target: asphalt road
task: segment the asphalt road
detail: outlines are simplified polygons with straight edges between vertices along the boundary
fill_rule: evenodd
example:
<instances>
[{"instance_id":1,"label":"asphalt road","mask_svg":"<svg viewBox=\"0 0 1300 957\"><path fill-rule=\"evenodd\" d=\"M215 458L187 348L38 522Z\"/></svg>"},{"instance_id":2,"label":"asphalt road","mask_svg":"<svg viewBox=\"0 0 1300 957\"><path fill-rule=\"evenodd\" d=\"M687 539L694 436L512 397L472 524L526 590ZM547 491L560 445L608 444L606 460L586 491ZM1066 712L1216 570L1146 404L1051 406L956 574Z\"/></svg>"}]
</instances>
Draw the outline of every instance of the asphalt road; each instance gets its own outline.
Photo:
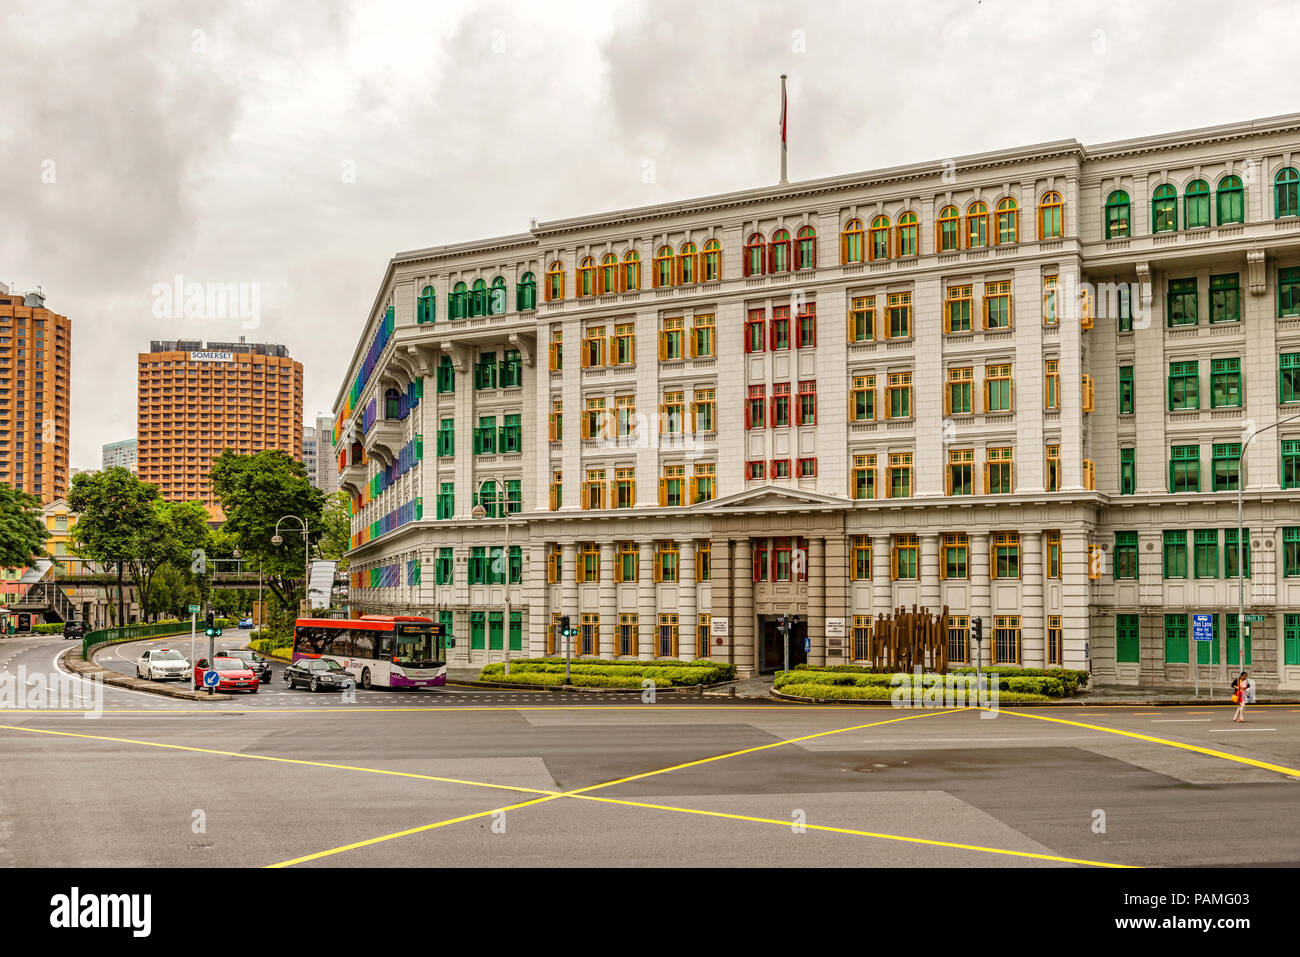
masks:
<instances>
[{"instance_id":1,"label":"asphalt road","mask_svg":"<svg viewBox=\"0 0 1300 957\"><path fill-rule=\"evenodd\" d=\"M230 692L239 702L213 703L212 707L269 708L296 706L326 707L333 706L352 707L358 705L389 707L424 705L436 700L443 704L499 704L528 701L541 697L553 702L558 700L591 703L625 701L626 695L593 695L582 693L557 696L552 692L528 690L488 689L471 686L452 686L430 689L355 689L355 700L348 700L339 692L311 692L304 688L289 689L282 679L284 663L270 659L273 672L272 681L261 685L257 694ZM121 674L136 676L136 660L146 649L168 647L175 648L191 660L189 637L170 637L117 644L104 649L95 657L98 665ZM248 630L226 629L216 644L216 650L245 648L248 642ZM207 637L200 635L196 642L196 656L201 658L207 655ZM147 696L158 708L177 703L158 696ZM169 684L184 686L184 682L173 681Z\"/></svg>"},{"instance_id":2,"label":"asphalt road","mask_svg":"<svg viewBox=\"0 0 1300 957\"><path fill-rule=\"evenodd\" d=\"M0 866L427 865L755 866L1295 866L1300 860L1295 808L1300 800L1300 706L1255 707L1246 725L1232 724L1230 707L1001 709L998 713L825 707L693 698L650 704L609 696L518 695L519 701L490 701L488 691L449 689L402 695L378 692L351 705L303 691L276 698L265 692L220 704L151 700L152 696L109 688L98 711L39 708L0 709ZM58 639L0 640L0 681L50 670Z\"/></svg>"}]
</instances>

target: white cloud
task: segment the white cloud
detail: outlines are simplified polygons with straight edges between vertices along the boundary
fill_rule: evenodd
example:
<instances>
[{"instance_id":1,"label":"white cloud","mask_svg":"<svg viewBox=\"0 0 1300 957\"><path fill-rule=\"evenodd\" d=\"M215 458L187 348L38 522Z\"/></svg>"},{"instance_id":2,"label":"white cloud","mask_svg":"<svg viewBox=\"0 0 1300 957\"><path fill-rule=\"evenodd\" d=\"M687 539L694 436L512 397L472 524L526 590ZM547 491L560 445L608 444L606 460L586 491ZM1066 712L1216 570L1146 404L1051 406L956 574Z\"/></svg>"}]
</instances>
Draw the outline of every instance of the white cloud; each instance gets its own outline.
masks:
<instances>
[{"instance_id":1,"label":"white cloud","mask_svg":"<svg viewBox=\"0 0 1300 957\"><path fill-rule=\"evenodd\" d=\"M73 318L73 465L97 466L100 444L135 435L135 355L152 340L191 336L281 341L306 365L305 417L330 408L387 260L395 251L519 231L533 218L551 219L776 182L779 72L790 74L790 176L801 179L1068 137L1093 142L1287 112L1295 108L1288 61L1268 54L1287 6L1071 4L957 0L934 4L726 2L522 3L297 3L61 4L49 1L0 16L0 82L7 91L0 158L0 277L25 289L41 283L53 308ZM179 273L192 280L263 282L262 324L162 321L150 315L150 287ZM57 184L40 183L41 161L56 160ZM645 160L655 162L655 183L642 182ZM343 163L355 163L355 183L343 182Z\"/></svg>"}]
</instances>

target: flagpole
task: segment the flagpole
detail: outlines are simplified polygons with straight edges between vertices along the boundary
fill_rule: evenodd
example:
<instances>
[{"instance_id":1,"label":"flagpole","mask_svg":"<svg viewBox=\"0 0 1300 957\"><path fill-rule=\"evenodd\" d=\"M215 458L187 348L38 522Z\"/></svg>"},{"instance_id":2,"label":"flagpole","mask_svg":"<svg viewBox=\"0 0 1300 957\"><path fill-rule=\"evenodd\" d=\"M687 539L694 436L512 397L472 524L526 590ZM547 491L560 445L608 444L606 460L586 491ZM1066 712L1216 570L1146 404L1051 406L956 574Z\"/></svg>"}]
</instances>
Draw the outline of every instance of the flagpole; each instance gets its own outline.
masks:
<instances>
[{"instance_id":1,"label":"flagpole","mask_svg":"<svg viewBox=\"0 0 1300 957\"><path fill-rule=\"evenodd\" d=\"M780 74L782 99L781 118L781 166L780 185L788 184L787 171L787 115L786 74Z\"/></svg>"}]
</instances>

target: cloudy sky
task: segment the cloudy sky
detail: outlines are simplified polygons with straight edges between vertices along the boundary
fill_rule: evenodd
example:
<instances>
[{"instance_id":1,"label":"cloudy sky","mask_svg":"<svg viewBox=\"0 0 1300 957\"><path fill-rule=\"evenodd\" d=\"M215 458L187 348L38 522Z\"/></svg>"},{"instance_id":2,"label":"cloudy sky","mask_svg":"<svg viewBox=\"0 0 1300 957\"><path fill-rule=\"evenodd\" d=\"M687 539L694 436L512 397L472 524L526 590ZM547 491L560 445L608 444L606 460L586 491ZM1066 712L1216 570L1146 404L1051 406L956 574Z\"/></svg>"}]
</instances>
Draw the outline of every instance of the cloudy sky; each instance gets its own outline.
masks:
<instances>
[{"instance_id":1,"label":"cloudy sky","mask_svg":"<svg viewBox=\"0 0 1300 957\"><path fill-rule=\"evenodd\" d=\"M306 368L305 416L329 410L388 258L396 251L520 231L530 222L775 183L780 72L790 74L790 177L796 180L1068 137L1087 143L1298 111L1291 64L1271 38L1294 18L1286 3L1037 3L988 0L900 3L757 0L609 0L599 3L300 0L296 2L8 0L0 9L0 278L21 292L41 286L52 308L73 320L72 466L99 467L101 444L135 436L135 360L151 339L194 338L283 342ZM243 283L259 291L259 319L159 317L154 288L179 276L189 283Z\"/></svg>"}]
</instances>

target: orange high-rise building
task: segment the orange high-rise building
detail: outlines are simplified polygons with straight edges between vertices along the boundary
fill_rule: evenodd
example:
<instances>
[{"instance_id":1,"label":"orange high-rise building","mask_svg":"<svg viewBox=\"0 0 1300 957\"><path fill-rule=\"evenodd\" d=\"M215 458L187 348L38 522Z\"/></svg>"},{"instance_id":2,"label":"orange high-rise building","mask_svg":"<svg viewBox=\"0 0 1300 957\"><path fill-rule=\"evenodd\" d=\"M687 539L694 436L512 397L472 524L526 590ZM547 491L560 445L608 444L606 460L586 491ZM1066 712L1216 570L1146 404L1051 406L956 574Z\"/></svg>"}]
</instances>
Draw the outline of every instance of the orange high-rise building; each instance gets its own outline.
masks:
<instances>
[{"instance_id":1,"label":"orange high-rise building","mask_svg":"<svg viewBox=\"0 0 1300 957\"><path fill-rule=\"evenodd\" d=\"M0 482L33 495L47 504L66 495L69 481L70 320L47 309L41 293L16 294L0 283Z\"/></svg>"},{"instance_id":2,"label":"orange high-rise building","mask_svg":"<svg viewBox=\"0 0 1300 957\"><path fill-rule=\"evenodd\" d=\"M153 341L149 352L138 354L138 438L137 473L142 480L158 486L165 501L201 501L216 519L223 516L210 485L211 462L227 448L244 455L278 447L298 460L302 459L303 368L282 345L243 342L205 344L197 340Z\"/></svg>"}]
</instances>

